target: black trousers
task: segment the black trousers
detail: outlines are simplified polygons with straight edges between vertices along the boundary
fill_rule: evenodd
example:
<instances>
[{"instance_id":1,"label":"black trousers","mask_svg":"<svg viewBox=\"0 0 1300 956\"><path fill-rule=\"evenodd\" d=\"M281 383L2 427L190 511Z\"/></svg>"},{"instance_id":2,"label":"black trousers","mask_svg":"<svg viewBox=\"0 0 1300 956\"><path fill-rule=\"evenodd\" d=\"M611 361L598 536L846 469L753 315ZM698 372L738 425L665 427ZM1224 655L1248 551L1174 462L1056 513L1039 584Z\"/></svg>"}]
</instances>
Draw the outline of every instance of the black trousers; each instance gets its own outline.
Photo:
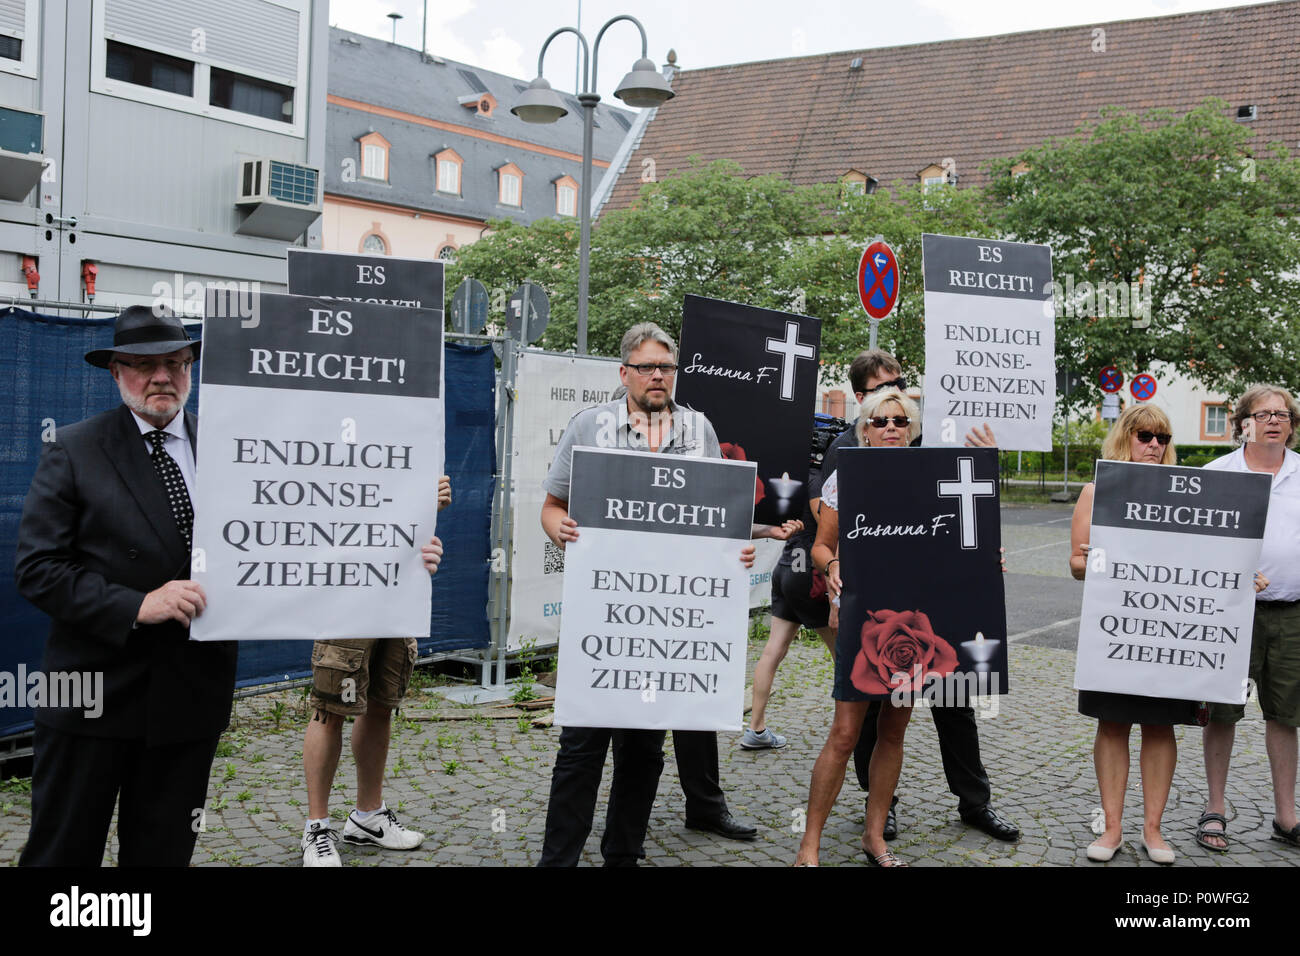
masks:
<instances>
[{"instance_id":1,"label":"black trousers","mask_svg":"<svg viewBox=\"0 0 1300 956\"><path fill-rule=\"evenodd\" d=\"M553 770L547 812L543 850L539 866L552 867L576 866L593 824L595 805L607 751L612 741L614 767L601 851L606 866L633 866L643 854L643 843L663 764L664 731L576 727L564 727L560 735L559 749Z\"/></svg>"},{"instance_id":2,"label":"black trousers","mask_svg":"<svg viewBox=\"0 0 1300 956\"><path fill-rule=\"evenodd\" d=\"M32 820L28 840L19 862L23 866L101 866L114 807L118 803L119 866L125 867L156 866L184 867L190 864L206 797L211 767L219 737L149 748L141 739L95 738L64 733L38 724L34 733Z\"/></svg>"},{"instance_id":3,"label":"black trousers","mask_svg":"<svg viewBox=\"0 0 1300 956\"><path fill-rule=\"evenodd\" d=\"M685 798L685 815L687 820L715 820L728 810L720 784L719 757L716 731L673 731L674 749L681 783Z\"/></svg>"},{"instance_id":4,"label":"black trousers","mask_svg":"<svg viewBox=\"0 0 1300 956\"><path fill-rule=\"evenodd\" d=\"M951 792L958 797L958 814L967 815L990 802L991 786L980 756L978 734L973 707L930 706L929 710L936 727L944 770ZM877 737L877 720L882 702L876 700L868 707L859 739L854 752L854 769L863 792L869 791L868 768Z\"/></svg>"},{"instance_id":5,"label":"black trousers","mask_svg":"<svg viewBox=\"0 0 1300 956\"><path fill-rule=\"evenodd\" d=\"M566 727L561 732L549 797L543 849L539 867L577 866L593 824L596 800L608 748L612 742L614 767L601 851L606 866L631 866L644 856L643 844L664 763L663 753L664 731ZM674 731L674 742L688 819L714 819L727 809L720 786L716 733L697 731Z\"/></svg>"}]
</instances>

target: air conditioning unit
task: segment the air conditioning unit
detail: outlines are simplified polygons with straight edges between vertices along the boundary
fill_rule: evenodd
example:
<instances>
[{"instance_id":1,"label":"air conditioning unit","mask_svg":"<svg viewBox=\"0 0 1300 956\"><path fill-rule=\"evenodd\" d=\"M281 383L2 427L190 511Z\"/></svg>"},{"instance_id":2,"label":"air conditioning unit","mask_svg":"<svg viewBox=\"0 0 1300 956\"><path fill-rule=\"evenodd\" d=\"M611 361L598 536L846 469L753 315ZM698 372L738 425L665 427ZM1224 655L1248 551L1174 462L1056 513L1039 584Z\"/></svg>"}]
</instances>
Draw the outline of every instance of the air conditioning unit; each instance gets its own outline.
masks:
<instances>
[{"instance_id":1,"label":"air conditioning unit","mask_svg":"<svg viewBox=\"0 0 1300 956\"><path fill-rule=\"evenodd\" d=\"M0 200L23 201L40 180L46 163L43 153L43 113L0 107Z\"/></svg>"},{"instance_id":2,"label":"air conditioning unit","mask_svg":"<svg viewBox=\"0 0 1300 956\"><path fill-rule=\"evenodd\" d=\"M236 205L249 213L236 230L238 234L292 241L298 239L322 212L319 169L268 158L241 160L238 171L238 194Z\"/></svg>"}]
</instances>

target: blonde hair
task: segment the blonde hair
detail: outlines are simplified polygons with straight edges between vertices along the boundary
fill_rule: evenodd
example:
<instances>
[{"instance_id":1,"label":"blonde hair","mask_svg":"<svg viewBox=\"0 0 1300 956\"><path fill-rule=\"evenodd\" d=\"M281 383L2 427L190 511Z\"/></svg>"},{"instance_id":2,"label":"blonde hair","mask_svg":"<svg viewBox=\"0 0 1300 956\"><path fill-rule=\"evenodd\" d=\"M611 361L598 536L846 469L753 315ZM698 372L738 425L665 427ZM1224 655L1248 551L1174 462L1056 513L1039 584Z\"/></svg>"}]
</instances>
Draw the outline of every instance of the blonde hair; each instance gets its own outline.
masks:
<instances>
[{"instance_id":1,"label":"blonde hair","mask_svg":"<svg viewBox=\"0 0 1300 956\"><path fill-rule=\"evenodd\" d=\"M866 446L866 430L869 419L875 416L880 408L891 402L897 404L902 410L903 414L909 418L907 441L912 442L921 432L921 414L917 404L897 388L893 387L868 394L864 399L855 426L855 435L860 446Z\"/></svg>"},{"instance_id":2,"label":"blonde hair","mask_svg":"<svg viewBox=\"0 0 1300 956\"><path fill-rule=\"evenodd\" d=\"M1172 426L1165 412L1158 407L1146 404L1134 404L1125 409L1102 443L1102 459L1118 461L1131 461L1131 438L1136 432L1144 430L1172 434ZM1165 448L1160 464L1177 464L1177 455L1172 438Z\"/></svg>"},{"instance_id":3,"label":"blonde hair","mask_svg":"<svg viewBox=\"0 0 1300 956\"><path fill-rule=\"evenodd\" d=\"M1281 387L1261 384L1251 387L1241 396L1231 417L1233 441L1242 443L1242 425L1251 414L1254 405L1261 400L1270 396L1278 396L1282 399L1291 415L1291 433L1286 443L1286 447L1293 448L1297 445L1297 427L1300 411L1295 400L1287 390Z\"/></svg>"}]
</instances>

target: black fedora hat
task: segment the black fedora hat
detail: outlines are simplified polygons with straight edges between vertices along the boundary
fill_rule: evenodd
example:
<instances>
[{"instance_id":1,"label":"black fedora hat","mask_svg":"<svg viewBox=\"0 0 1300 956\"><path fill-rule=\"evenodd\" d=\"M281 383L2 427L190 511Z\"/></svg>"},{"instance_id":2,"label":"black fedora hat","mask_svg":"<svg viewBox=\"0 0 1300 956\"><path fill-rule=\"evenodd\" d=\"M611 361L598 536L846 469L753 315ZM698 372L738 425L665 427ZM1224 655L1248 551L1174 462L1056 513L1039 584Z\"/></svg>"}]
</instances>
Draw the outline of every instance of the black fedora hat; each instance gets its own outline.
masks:
<instances>
[{"instance_id":1,"label":"black fedora hat","mask_svg":"<svg viewBox=\"0 0 1300 956\"><path fill-rule=\"evenodd\" d=\"M119 314L115 322L114 343L111 348L93 350L85 354L85 360L96 367L107 368L114 354L151 355L167 354L188 346L192 349L194 360L199 358L200 344L199 339L190 339L180 319L164 306L155 309L147 306L130 306Z\"/></svg>"}]
</instances>

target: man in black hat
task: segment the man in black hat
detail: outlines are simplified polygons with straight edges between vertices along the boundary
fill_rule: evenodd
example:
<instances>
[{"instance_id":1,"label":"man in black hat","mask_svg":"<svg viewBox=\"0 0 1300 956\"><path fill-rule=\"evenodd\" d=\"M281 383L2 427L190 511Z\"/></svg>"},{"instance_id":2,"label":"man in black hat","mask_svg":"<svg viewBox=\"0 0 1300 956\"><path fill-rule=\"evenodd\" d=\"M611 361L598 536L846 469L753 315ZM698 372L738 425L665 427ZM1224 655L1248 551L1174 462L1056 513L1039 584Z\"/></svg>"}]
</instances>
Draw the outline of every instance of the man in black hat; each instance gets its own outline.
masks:
<instances>
[{"instance_id":1,"label":"man in black hat","mask_svg":"<svg viewBox=\"0 0 1300 956\"><path fill-rule=\"evenodd\" d=\"M103 674L101 713L56 705L38 708L35 719L32 822L21 865L100 865L114 806L118 799L119 864L187 866L200 826L209 773L218 739L229 720L236 669L236 644L189 642L188 626L206 603L201 585L189 579L197 419L182 410L191 390L191 366L200 350L177 316L135 305L117 318L113 347L86 353L88 363L110 370L122 396L122 406L75 424L63 426L45 447L26 498L18 536L16 575L19 592L52 618L44 664L45 673Z\"/></svg>"}]
</instances>

